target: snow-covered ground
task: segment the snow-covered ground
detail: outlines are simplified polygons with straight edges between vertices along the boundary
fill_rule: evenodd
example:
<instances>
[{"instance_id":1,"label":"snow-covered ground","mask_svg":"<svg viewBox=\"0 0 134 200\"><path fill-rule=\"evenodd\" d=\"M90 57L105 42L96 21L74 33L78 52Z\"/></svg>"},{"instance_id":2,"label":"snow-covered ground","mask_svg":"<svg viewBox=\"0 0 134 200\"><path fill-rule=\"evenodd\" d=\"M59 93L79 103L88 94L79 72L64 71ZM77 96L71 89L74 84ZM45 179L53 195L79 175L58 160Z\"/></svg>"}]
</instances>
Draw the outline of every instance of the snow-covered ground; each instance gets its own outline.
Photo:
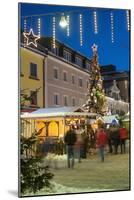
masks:
<instances>
[{"instance_id":1,"label":"snow-covered ground","mask_svg":"<svg viewBox=\"0 0 134 200\"><path fill-rule=\"evenodd\" d=\"M24 196L28 196L41 195L46 195L50 194L48 195L55 194L60 194L75 193L80 193L89 192L104 191L108 191L106 190L110 191L107 189L103 189L93 188L95 189L88 187L83 189L81 188L70 187L64 186L55 182L51 182L51 188L46 188L46 187L42 189L34 194L35 193L30 193L28 192L24 194ZM111 191L113 190L115 189L111 189Z\"/></svg>"}]
</instances>

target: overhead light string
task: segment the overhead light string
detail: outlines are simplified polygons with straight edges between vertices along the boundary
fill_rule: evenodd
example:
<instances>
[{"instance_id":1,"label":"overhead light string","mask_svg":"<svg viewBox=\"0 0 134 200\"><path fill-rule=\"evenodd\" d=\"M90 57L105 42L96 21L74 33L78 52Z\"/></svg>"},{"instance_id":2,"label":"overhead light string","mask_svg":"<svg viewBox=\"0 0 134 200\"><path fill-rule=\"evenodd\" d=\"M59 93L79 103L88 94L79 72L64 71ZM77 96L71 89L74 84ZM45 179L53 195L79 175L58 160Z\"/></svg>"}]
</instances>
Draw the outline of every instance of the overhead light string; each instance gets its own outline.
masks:
<instances>
[{"instance_id":1,"label":"overhead light string","mask_svg":"<svg viewBox=\"0 0 134 200\"><path fill-rule=\"evenodd\" d=\"M114 43L114 16L112 11L110 14L111 28L111 42Z\"/></svg>"},{"instance_id":2,"label":"overhead light string","mask_svg":"<svg viewBox=\"0 0 134 200\"><path fill-rule=\"evenodd\" d=\"M129 10L126 10L126 18L127 26L127 30L130 31L130 15Z\"/></svg>"},{"instance_id":3,"label":"overhead light string","mask_svg":"<svg viewBox=\"0 0 134 200\"><path fill-rule=\"evenodd\" d=\"M27 31L27 21L28 20L24 19L24 33L28 32ZM26 43L27 41L25 37L24 38L24 47L26 47Z\"/></svg>"},{"instance_id":4,"label":"overhead light string","mask_svg":"<svg viewBox=\"0 0 134 200\"><path fill-rule=\"evenodd\" d=\"M41 35L41 20L42 19L38 18L38 36L40 39Z\"/></svg>"},{"instance_id":5,"label":"overhead light string","mask_svg":"<svg viewBox=\"0 0 134 200\"><path fill-rule=\"evenodd\" d=\"M69 38L70 34L70 17L71 16L67 15L67 35Z\"/></svg>"},{"instance_id":6,"label":"overhead light string","mask_svg":"<svg viewBox=\"0 0 134 200\"><path fill-rule=\"evenodd\" d=\"M83 46L83 27L82 18L82 14L80 14L79 17L79 24L80 38L80 46Z\"/></svg>"},{"instance_id":7,"label":"overhead light string","mask_svg":"<svg viewBox=\"0 0 134 200\"><path fill-rule=\"evenodd\" d=\"M93 11L93 15L94 23L94 33L97 34L98 34L98 24L97 15L97 11Z\"/></svg>"},{"instance_id":8,"label":"overhead light string","mask_svg":"<svg viewBox=\"0 0 134 200\"><path fill-rule=\"evenodd\" d=\"M54 16L52 19L53 22L52 27L52 32L53 30L52 35L53 39L52 40L52 47L55 48L56 47L55 43L56 33L56 22L55 24L56 21Z\"/></svg>"}]
</instances>

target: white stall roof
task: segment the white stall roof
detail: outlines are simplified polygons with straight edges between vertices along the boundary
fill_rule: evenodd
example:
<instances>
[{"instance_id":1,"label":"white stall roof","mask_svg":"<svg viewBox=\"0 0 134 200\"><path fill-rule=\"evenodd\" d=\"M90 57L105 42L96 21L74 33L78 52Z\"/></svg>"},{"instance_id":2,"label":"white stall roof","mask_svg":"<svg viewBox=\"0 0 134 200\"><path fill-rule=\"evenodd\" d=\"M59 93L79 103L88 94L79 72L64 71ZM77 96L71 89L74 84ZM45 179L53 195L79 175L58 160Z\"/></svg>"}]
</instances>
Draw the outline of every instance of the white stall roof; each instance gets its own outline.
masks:
<instances>
[{"instance_id":1,"label":"white stall roof","mask_svg":"<svg viewBox=\"0 0 134 200\"><path fill-rule=\"evenodd\" d=\"M113 120L116 120L118 123L117 116L119 115L109 115L101 117L103 118L104 123L111 124Z\"/></svg>"},{"instance_id":2,"label":"white stall roof","mask_svg":"<svg viewBox=\"0 0 134 200\"><path fill-rule=\"evenodd\" d=\"M54 117L59 116L57 117L64 116L95 116L98 114L92 113L88 113L84 112L81 108L77 107L59 107L55 108L41 108L37 110L30 113L25 113L21 115L21 118L36 118L40 117L38 118L47 117Z\"/></svg>"}]
</instances>

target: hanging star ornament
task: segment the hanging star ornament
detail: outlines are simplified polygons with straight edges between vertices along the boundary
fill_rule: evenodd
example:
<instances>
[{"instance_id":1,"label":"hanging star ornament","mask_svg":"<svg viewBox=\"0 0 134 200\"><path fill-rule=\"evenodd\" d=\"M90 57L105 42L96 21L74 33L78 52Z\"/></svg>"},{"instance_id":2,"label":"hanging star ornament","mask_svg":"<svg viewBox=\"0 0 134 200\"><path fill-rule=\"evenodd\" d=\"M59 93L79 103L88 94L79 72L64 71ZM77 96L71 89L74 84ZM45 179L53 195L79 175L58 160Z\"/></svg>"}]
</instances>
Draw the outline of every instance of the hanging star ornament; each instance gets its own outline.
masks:
<instances>
[{"instance_id":1,"label":"hanging star ornament","mask_svg":"<svg viewBox=\"0 0 134 200\"><path fill-rule=\"evenodd\" d=\"M23 34L26 39L26 44L28 47L31 43L32 44L36 47L37 47L37 40L41 39L40 38L39 36L34 34L33 29L30 29L29 33L25 33L25 31Z\"/></svg>"}]
</instances>

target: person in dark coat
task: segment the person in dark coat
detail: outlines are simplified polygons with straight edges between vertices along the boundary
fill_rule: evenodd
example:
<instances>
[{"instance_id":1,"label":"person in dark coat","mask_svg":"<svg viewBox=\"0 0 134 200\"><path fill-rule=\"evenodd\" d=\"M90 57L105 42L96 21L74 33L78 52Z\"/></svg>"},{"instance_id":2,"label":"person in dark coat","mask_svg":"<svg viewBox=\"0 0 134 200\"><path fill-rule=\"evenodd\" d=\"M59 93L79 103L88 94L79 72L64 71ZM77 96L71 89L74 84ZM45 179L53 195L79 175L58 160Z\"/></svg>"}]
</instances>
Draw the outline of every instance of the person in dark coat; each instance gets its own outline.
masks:
<instances>
[{"instance_id":1,"label":"person in dark coat","mask_svg":"<svg viewBox=\"0 0 134 200\"><path fill-rule=\"evenodd\" d=\"M119 129L120 143L121 150L121 154L124 153L126 153L126 140L128 137L127 131L125 127L120 127Z\"/></svg>"},{"instance_id":2,"label":"person in dark coat","mask_svg":"<svg viewBox=\"0 0 134 200\"><path fill-rule=\"evenodd\" d=\"M106 133L107 131L108 143L109 151L107 152L112 153L113 153L112 140L112 136L111 138L112 131L111 133L110 128L111 127L107 128Z\"/></svg>"},{"instance_id":3,"label":"person in dark coat","mask_svg":"<svg viewBox=\"0 0 134 200\"><path fill-rule=\"evenodd\" d=\"M114 149L114 154L118 154L118 147L120 143L119 129L117 125L112 125L112 127L110 129L111 139Z\"/></svg>"},{"instance_id":4,"label":"person in dark coat","mask_svg":"<svg viewBox=\"0 0 134 200\"><path fill-rule=\"evenodd\" d=\"M73 168L74 166L74 144L76 143L77 137L75 131L71 126L69 132L68 130L64 138L64 141L66 145L67 159L68 168Z\"/></svg>"}]
</instances>

